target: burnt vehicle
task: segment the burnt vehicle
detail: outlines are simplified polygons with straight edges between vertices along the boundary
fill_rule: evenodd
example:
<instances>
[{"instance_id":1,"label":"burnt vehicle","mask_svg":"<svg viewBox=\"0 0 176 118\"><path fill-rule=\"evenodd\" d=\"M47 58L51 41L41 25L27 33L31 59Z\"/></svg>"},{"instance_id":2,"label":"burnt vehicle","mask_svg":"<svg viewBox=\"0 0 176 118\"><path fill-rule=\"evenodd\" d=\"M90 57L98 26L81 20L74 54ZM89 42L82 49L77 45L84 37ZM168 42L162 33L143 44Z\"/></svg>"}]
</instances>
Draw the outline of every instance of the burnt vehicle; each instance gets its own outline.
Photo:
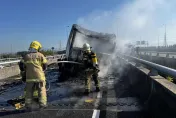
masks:
<instances>
[{"instance_id":1,"label":"burnt vehicle","mask_svg":"<svg viewBox=\"0 0 176 118\"><path fill-rule=\"evenodd\" d=\"M92 50L96 53L98 58L99 64L108 64L111 62L107 61L111 59L111 56L115 50L116 43L115 42L116 37L115 34L101 33L100 33L93 31L88 30L76 24L73 24L67 43L66 49L65 58L59 59L58 62L60 74L59 81L63 81L64 80L68 77L70 76L74 76L81 72L83 70L81 64L79 63L82 63L82 47L84 43L89 43L91 46ZM78 63L75 63L76 62Z\"/></svg>"}]
</instances>

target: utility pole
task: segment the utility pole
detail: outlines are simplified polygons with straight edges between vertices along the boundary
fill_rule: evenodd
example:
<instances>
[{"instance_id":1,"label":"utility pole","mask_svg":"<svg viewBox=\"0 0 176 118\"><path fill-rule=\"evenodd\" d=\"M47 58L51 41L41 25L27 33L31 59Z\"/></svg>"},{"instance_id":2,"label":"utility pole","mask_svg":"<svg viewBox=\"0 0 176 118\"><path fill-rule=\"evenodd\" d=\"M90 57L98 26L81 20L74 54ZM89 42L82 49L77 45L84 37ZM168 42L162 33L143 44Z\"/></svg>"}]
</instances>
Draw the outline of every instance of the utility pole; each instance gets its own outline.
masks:
<instances>
[{"instance_id":1,"label":"utility pole","mask_svg":"<svg viewBox=\"0 0 176 118\"><path fill-rule=\"evenodd\" d=\"M53 57L54 55L54 47L50 48L52 49Z\"/></svg>"},{"instance_id":2,"label":"utility pole","mask_svg":"<svg viewBox=\"0 0 176 118\"><path fill-rule=\"evenodd\" d=\"M148 41L146 41L146 47L148 47Z\"/></svg>"},{"instance_id":3,"label":"utility pole","mask_svg":"<svg viewBox=\"0 0 176 118\"><path fill-rule=\"evenodd\" d=\"M141 42L142 44L141 35L140 37L140 46L142 45Z\"/></svg>"},{"instance_id":4,"label":"utility pole","mask_svg":"<svg viewBox=\"0 0 176 118\"><path fill-rule=\"evenodd\" d=\"M62 47L61 41L60 39L59 48L60 52L62 48L61 45Z\"/></svg>"},{"instance_id":5,"label":"utility pole","mask_svg":"<svg viewBox=\"0 0 176 118\"><path fill-rule=\"evenodd\" d=\"M164 39L164 46L167 47L167 41L166 30L166 26L165 24L165 28Z\"/></svg>"},{"instance_id":6,"label":"utility pole","mask_svg":"<svg viewBox=\"0 0 176 118\"><path fill-rule=\"evenodd\" d=\"M159 47L159 34L158 36L158 49Z\"/></svg>"},{"instance_id":7,"label":"utility pole","mask_svg":"<svg viewBox=\"0 0 176 118\"><path fill-rule=\"evenodd\" d=\"M10 51L9 54L10 52L9 57L10 59L12 56L12 44L10 44Z\"/></svg>"},{"instance_id":8,"label":"utility pole","mask_svg":"<svg viewBox=\"0 0 176 118\"><path fill-rule=\"evenodd\" d=\"M11 45L11 55L12 53L12 43Z\"/></svg>"}]
</instances>

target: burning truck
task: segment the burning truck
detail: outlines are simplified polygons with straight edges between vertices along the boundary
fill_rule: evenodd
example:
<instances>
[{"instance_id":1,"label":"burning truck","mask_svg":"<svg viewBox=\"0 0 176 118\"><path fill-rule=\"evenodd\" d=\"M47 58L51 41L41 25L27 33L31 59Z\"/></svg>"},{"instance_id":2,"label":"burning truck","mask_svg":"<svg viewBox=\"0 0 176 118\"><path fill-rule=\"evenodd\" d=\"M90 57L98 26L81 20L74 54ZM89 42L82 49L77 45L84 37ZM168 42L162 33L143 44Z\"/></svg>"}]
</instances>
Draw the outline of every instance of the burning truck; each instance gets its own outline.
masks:
<instances>
[{"instance_id":1,"label":"burning truck","mask_svg":"<svg viewBox=\"0 0 176 118\"><path fill-rule=\"evenodd\" d=\"M103 65L110 65L111 63L111 57L115 50L116 44L115 39L116 41L116 36L115 34L101 33L100 33L86 29L74 23L70 32L69 37L67 42L66 51L64 58L58 60L59 71L60 73L59 81L63 81L64 80L70 76L75 76L80 73L82 72L82 55L83 55L82 51L82 47L84 43L89 43L91 46L92 50L96 53L99 60L98 61L100 66Z\"/></svg>"}]
</instances>

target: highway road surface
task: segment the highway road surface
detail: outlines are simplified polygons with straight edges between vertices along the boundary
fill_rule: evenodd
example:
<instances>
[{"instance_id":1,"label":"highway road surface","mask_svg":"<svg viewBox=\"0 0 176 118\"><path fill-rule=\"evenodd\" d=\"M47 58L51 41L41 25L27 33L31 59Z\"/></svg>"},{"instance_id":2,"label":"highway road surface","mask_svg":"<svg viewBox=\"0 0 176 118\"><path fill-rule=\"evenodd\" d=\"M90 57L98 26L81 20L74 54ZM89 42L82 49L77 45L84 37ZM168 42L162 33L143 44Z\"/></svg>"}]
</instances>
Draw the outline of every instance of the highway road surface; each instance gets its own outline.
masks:
<instances>
[{"instance_id":1,"label":"highway road surface","mask_svg":"<svg viewBox=\"0 0 176 118\"><path fill-rule=\"evenodd\" d=\"M8 100L15 98L23 94L25 84L20 81L17 81L1 86L0 95L0 111L1 109L0 116L2 118L55 118L53 117L62 118L118 118L130 118L147 117L147 113L145 110L144 101L140 97L136 95L134 91L136 91L137 87L136 85L132 86L130 84L130 80L128 76L117 73L109 73L105 78L100 78L101 84L101 92L95 92L94 84L92 81L92 90L89 96L86 96L83 94L84 90L84 79L82 76L75 78L71 78L66 81L61 83L57 83L57 81L59 74L57 69L53 69L48 72L47 77L48 82L50 83L50 87L47 93L48 97L48 108L43 110L35 110L31 112L26 112L23 110L15 110L14 107L7 103L7 99Z\"/></svg>"}]
</instances>

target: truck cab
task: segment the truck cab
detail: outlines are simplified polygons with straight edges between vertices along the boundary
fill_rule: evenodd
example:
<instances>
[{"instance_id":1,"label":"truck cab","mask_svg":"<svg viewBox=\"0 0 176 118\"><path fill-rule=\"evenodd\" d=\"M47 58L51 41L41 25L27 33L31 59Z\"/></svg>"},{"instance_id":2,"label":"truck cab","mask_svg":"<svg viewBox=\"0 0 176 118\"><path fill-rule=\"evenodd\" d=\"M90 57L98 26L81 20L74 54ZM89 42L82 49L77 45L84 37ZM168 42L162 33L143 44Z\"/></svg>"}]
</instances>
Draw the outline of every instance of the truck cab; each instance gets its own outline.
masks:
<instances>
[{"instance_id":1,"label":"truck cab","mask_svg":"<svg viewBox=\"0 0 176 118\"><path fill-rule=\"evenodd\" d=\"M115 34L100 33L86 29L76 24L73 24L67 43L65 56L64 61L71 61L78 62L82 63L82 47L84 43L89 43L92 48L91 49L96 53L99 60L100 62L103 57L104 57L106 61L112 56L108 56L114 53L116 44L115 41L116 37ZM58 78L61 80L63 80L60 78L64 78L67 76L71 76L78 75L76 74L82 71L81 66L79 65L68 63L59 63L60 73L61 71L61 77Z\"/></svg>"}]
</instances>

